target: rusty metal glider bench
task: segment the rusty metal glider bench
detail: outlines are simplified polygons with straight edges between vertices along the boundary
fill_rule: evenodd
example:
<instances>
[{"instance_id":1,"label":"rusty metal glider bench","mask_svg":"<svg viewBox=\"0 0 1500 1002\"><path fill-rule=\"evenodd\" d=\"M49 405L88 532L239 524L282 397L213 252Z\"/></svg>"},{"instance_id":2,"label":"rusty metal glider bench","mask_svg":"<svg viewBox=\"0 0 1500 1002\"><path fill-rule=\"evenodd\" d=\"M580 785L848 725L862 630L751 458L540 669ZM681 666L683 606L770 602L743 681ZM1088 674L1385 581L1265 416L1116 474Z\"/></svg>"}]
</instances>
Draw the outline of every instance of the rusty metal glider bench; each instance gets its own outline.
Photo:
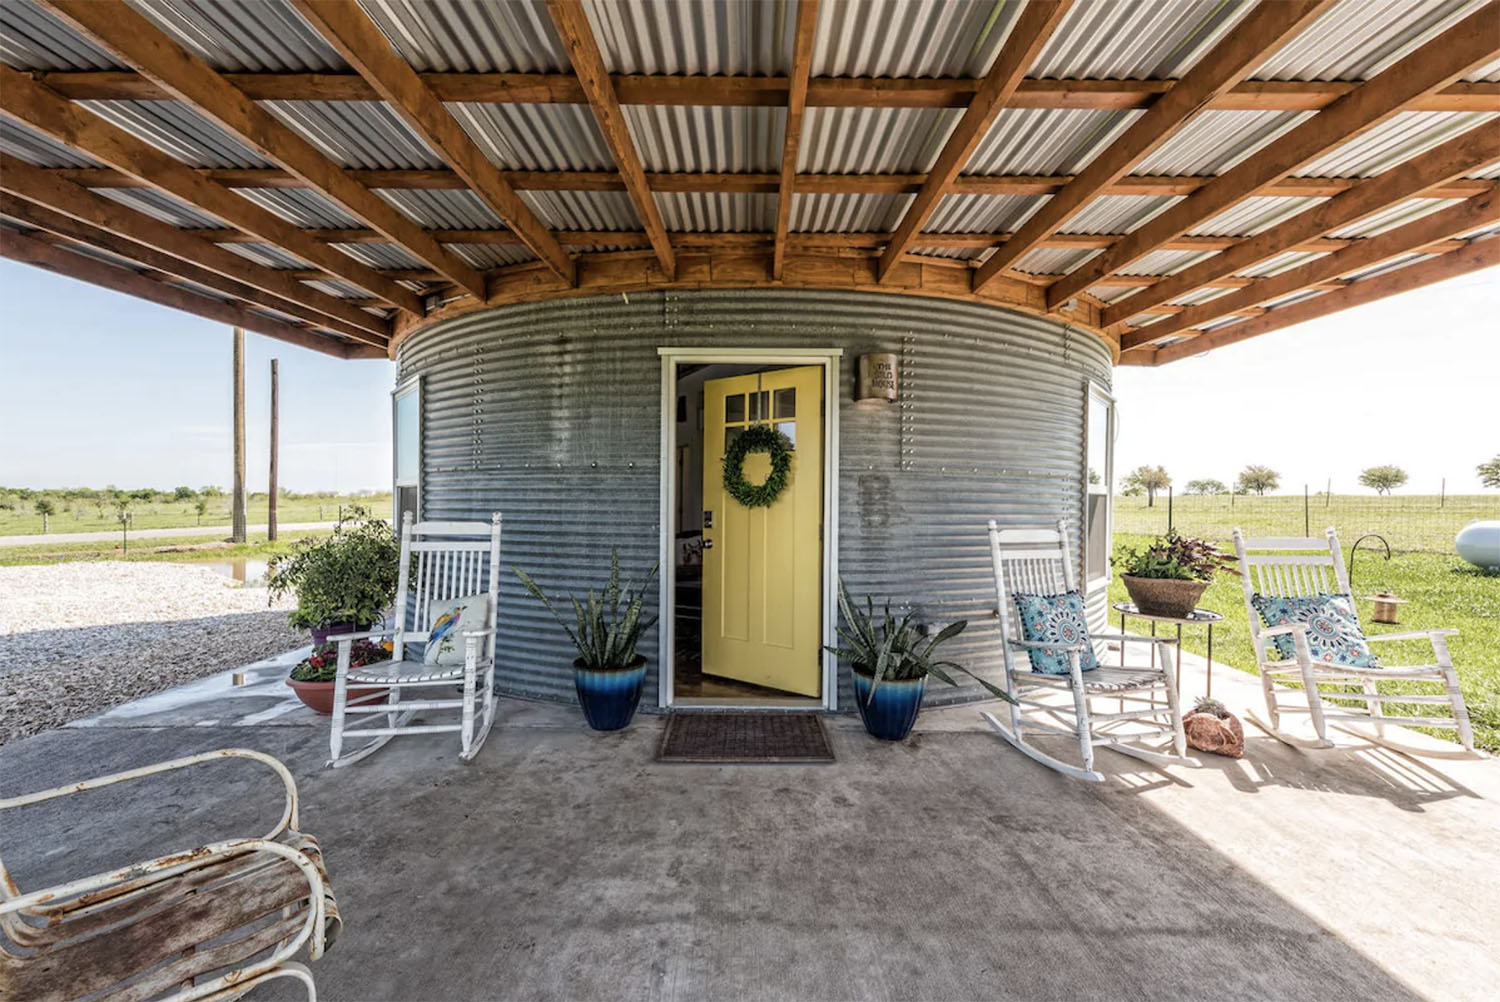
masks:
<instances>
[{"instance_id":1,"label":"rusty metal glider bench","mask_svg":"<svg viewBox=\"0 0 1500 1002\"><path fill-rule=\"evenodd\" d=\"M0 861L0 998L44 1002L82 999L127 1002L235 999L266 981L286 976L303 982L310 1000L316 997L311 971L291 959L306 945L309 959L317 960L331 944L340 921L317 841L298 831L298 796L293 776L277 758L251 750L225 748L0 801L0 812L224 758L252 759L269 766L285 787L285 805L278 824L264 837L222 841L24 894Z\"/></svg>"}]
</instances>

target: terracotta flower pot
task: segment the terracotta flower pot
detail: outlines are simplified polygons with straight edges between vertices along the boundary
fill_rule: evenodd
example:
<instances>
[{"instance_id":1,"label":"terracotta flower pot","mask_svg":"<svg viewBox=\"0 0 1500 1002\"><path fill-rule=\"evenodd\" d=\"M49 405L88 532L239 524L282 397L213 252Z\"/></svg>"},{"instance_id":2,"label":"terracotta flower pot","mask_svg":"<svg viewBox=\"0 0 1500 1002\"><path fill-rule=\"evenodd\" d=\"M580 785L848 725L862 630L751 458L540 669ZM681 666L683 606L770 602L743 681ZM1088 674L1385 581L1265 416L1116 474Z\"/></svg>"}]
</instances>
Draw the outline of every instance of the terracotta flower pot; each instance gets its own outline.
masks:
<instances>
[{"instance_id":1,"label":"terracotta flower pot","mask_svg":"<svg viewBox=\"0 0 1500 1002\"><path fill-rule=\"evenodd\" d=\"M1122 574L1122 580L1139 611L1143 614L1181 618L1190 616L1210 582L1197 580L1145 578Z\"/></svg>"},{"instance_id":2,"label":"terracotta flower pot","mask_svg":"<svg viewBox=\"0 0 1500 1002\"><path fill-rule=\"evenodd\" d=\"M861 719L868 733L881 740L894 741L904 740L913 728L919 714L925 690L926 677L900 680L884 679L875 687L872 674L856 665L852 671L855 700Z\"/></svg>"},{"instance_id":3,"label":"terracotta flower pot","mask_svg":"<svg viewBox=\"0 0 1500 1002\"><path fill-rule=\"evenodd\" d=\"M296 681L288 678L285 683L294 690L303 703L316 712L323 715L331 715L333 711L335 682L308 682ZM360 701L362 697L379 696L379 700L369 700L373 702L383 701L387 688L378 686L350 686L348 690L348 698L350 702Z\"/></svg>"}]
</instances>

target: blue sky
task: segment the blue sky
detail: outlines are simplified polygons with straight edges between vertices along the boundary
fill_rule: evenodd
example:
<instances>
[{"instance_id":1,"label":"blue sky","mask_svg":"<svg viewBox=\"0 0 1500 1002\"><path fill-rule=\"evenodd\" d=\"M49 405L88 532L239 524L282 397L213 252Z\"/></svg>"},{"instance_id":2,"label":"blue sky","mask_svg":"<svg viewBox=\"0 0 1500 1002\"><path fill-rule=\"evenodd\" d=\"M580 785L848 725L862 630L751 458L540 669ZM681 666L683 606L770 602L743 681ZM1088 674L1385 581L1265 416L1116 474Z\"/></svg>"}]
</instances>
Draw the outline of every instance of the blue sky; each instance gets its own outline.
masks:
<instances>
[{"instance_id":1,"label":"blue sky","mask_svg":"<svg viewBox=\"0 0 1500 1002\"><path fill-rule=\"evenodd\" d=\"M1500 449L1500 269L1491 269L1156 369L1120 367L1114 381L1122 419L1115 469L1122 474L1140 463L1164 464L1179 484L1203 476L1230 482L1245 463L1267 463L1281 471L1285 490L1318 489L1331 477L1335 492L1355 492L1360 468L1393 462L1411 473L1410 492L1435 492L1445 476L1450 494L1478 490L1474 466ZM0 260L0 301L8 305L0 325L0 486L162 486L228 484L230 333L224 326L22 265ZM389 396L395 368L385 361L342 361L250 334L247 338L247 465L251 489L265 488L269 358L281 358L282 483L291 490L384 488L389 482Z\"/></svg>"}]
</instances>

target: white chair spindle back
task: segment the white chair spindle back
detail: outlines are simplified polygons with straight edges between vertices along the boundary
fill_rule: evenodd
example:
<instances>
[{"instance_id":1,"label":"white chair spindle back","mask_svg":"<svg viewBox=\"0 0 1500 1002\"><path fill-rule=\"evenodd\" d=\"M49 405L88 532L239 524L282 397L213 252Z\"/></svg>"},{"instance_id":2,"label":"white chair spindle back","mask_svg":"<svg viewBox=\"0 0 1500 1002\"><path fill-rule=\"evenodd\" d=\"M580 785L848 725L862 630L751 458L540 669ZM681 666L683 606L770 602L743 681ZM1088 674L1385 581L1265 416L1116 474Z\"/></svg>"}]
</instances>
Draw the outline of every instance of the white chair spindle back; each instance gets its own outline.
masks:
<instances>
[{"instance_id":1,"label":"white chair spindle back","mask_svg":"<svg viewBox=\"0 0 1500 1002\"><path fill-rule=\"evenodd\" d=\"M401 539L403 557L395 609L398 617L394 656L400 660L405 641L425 641L434 609L455 598L482 593L491 595L487 627L495 626L498 597L498 527L491 538L480 537L478 530L481 525L486 537L491 536L490 526L482 523L412 522L409 512L403 520ZM488 644L492 657L494 641L492 637Z\"/></svg>"},{"instance_id":2,"label":"white chair spindle back","mask_svg":"<svg viewBox=\"0 0 1500 1002\"><path fill-rule=\"evenodd\" d=\"M988 525L996 588L996 596L1003 637L1012 640L1022 639L1015 619L1011 596L1015 594L1057 594L1073 589L1071 565L1067 558L1065 525L1060 521L1055 529L1001 529L992 519ZM1005 656L1009 661L1010 649L1005 644Z\"/></svg>"},{"instance_id":3,"label":"white chair spindle back","mask_svg":"<svg viewBox=\"0 0 1500 1002\"><path fill-rule=\"evenodd\" d=\"M1339 541L1335 530L1330 527L1321 538L1246 537L1241 529L1234 529L1233 536L1236 552L1241 564L1242 582L1247 611L1255 642L1260 643L1261 620L1252 600L1254 595L1285 598L1308 597L1320 594L1349 593L1350 587Z\"/></svg>"}]
</instances>

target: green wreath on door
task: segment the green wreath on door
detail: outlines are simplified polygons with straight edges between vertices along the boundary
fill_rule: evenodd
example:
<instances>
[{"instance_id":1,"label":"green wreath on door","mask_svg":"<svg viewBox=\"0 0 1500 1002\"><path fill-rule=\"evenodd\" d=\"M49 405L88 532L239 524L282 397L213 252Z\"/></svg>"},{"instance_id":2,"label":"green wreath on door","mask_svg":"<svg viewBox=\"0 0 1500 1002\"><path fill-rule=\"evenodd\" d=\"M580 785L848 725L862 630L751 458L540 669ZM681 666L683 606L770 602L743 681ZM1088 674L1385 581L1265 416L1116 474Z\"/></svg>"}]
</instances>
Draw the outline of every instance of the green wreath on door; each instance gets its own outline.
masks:
<instances>
[{"instance_id":1,"label":"green wreath on door","mask_svg":"<svg viewBox=\"0 0 1500 1002\"><path fill-rule=\"evenodd\" d=\"M787 485L792 457L792 443L785 435L769 425L756 425L745 429L728 447L723 458L723 486L728 495L747 508L769 507L778 499ZM743 465L747 455L763 451L768 455L771 465L770 474L762 484L751 484L744 476Z\"/></svg>"}]
</instances>

